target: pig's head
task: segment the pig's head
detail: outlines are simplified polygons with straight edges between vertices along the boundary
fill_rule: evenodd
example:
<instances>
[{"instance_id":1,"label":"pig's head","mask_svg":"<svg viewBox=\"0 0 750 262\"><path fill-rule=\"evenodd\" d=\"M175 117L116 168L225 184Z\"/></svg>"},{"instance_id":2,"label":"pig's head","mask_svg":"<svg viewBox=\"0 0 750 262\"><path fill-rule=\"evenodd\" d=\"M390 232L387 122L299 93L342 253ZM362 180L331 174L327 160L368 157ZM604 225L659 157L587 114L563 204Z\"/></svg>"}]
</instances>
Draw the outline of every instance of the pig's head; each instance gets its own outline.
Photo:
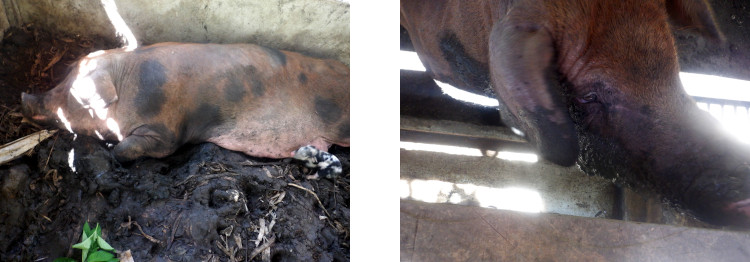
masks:
<instances>
[{"instance_id":1,"label":"pig's head","mask_svg":"<svg viewBox=\"0 0 750 262\"><path fill-rule=\"evenodd\" d=\"M96 62L87 57L80 60L77 66L71 71L66 79L52 89L43 94L37 95L22 93L22 113L25 119L38 124L67 130L73 132L94 136L93 130L101 130L100 136L110 132L107 127L107 109L117 98L116 92L105 70L97 70Z\"/></svg>"},{"instance_id":2,"label":"pig's head","mask_svg":"<svg viewBox=\"0 0 750 262\"><path fill-rule=\"evenodd\" d=\"M493 85L511 118L546 159L562 165L571 165L577 160L584 170L596 173L611 172L629 182L643 184L693 211L700 217L715 224L750 225L750 156L748 149L720 130L718 122L699 108L685 92L680 81L678 60L668 19L681 27L696 29L711 41L720 42L722 37L713 20L709 6L701 0L670 0L660 1L588 1L578 6L562 1L552 1L545 7L533 6L517 6L499 23L494 26L490 38L490 66Z\"/></svg>"},{"instance_id":3,"label":"pig's head","mask_svg":"<svg viewBox=\"0 0 750 262\"><path fill-rule=\"evenodd\" d=\"M47 107L45 101L48 96L41 96L41 97L25 93L22 93L22 113L25 118L30 121L34 123L46 126L57 126L57 117L50 108Z\"/></svg>"}]
</instances>

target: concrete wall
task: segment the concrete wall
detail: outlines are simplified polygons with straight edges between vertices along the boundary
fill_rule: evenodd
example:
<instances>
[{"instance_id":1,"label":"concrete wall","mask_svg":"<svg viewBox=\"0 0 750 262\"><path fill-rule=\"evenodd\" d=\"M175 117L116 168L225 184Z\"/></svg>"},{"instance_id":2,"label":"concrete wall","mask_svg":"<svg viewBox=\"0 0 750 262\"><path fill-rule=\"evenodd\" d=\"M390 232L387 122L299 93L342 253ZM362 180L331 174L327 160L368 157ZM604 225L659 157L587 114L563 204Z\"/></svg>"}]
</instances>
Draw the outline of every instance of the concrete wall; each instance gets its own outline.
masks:
<instances>
[{"instance_id":1,"label":"concrete wall","mask_svg":"<svg viewBox=\"0 0 750 262\"><path fill-rule=\"evenodd\" d=\"M118 11L141 45L170 41L227 43L246 42L299 52L318 57L336 59L349 64L349 4L338 0L267 0L245 1L211 0L115 0ZM1 12L2 14L13 13L19 17L18 21L10 21L10 26L18 26L30 23L45 29L90 36L115 37L115 31L99 0L37 0L33 1L17 0L3 0L4 6L16 6L15 12ZM0 15L0 29L2 29L2 15Z\"/></svg>"}]
</instances>

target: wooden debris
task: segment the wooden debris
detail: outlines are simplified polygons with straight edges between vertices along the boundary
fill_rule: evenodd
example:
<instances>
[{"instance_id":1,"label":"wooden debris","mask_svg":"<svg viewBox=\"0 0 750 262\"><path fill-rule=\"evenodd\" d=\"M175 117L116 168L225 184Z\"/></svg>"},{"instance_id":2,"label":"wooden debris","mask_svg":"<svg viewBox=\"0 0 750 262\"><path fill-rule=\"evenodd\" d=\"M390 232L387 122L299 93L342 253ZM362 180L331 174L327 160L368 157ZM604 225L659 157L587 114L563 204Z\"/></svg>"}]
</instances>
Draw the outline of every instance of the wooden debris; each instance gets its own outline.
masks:
<instances>
[{"instance_id":1,"label":"wooden debris","mask_svg":"<svg viewBox=\"0 0 750 262\"><path fill-rule=\"evenodd\" d=\"M132 221L130 216L128 216L128 222L121 223L120 228L125 228L129 230L131 226L131 225L135 225L138 229L143 237L144 237L150 241L164 247L164 243L161 241L145 233L142 228L136 221Z\"/></svg>"},{"instance_id":2,"label":"wooden debris","mask_svg":"<svg viewBox=\"0 0 750 262\"><path fill-rule=\"evenodd\" d=\"M267 242L260 246L255 248L252 252L248 259L248 260L252 260L252 259L263 251L269 248L275 241L275 236L272 236Z\"/></svg>"},{"instance_id":3,"label":"wooden debris","mask_svg":"<svg viewBox=\"0 0 750 262\"><path fill-rule=\"evenodd\" d=\"M32 149L38 144L53 135L57 130L48 131L50 130L42 130L16 140L0 147L0 165L1 165L16 159L23 155L27 152Z\"/></svg>"},{"instance_id":4,"label":"wooden debris","mask_svg":"<svg viewBox=\"0 0 750 262\"><path fill-rule=\"evenodd\" d=\"M60 52L55 52L54 56L51 58L47 65L42 70L42 72L46 72L47 71L58 62L63 58L64 54L68 51L67 47Z\"/></svg>"},{"instance_id":5,"label":"wooden debris","mask_svg":"<svg viewBox=\"0 0 750 262\"><path fill-rule=\"evenodd\" d=\"M130 250L126 250L126 251L121 252L118 254L118 258L120 261L121 262L134 262L134 260L133 258Z\"/></svg>"}]
</instances>

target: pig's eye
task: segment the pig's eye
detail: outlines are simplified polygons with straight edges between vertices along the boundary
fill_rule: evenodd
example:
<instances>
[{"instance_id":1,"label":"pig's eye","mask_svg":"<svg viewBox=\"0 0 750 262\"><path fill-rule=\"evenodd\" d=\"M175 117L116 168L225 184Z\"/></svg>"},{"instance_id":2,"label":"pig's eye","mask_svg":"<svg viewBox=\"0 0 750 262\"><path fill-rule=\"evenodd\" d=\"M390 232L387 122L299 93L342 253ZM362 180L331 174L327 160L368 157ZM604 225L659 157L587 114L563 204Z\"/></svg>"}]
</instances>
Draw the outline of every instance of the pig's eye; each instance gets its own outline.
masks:
<instances>
[{"instance_id":1,"label":"pig's eye","mask_svg":"<svg viewBox=\"0 0 750 262\"><path fill-rule=\"evenodd\" d=\"M590 92L581 97L578 98L579 102L582 103L586 103L595 102L597 99L597 94L594 92Z\"/></svg>"}]
</instances>

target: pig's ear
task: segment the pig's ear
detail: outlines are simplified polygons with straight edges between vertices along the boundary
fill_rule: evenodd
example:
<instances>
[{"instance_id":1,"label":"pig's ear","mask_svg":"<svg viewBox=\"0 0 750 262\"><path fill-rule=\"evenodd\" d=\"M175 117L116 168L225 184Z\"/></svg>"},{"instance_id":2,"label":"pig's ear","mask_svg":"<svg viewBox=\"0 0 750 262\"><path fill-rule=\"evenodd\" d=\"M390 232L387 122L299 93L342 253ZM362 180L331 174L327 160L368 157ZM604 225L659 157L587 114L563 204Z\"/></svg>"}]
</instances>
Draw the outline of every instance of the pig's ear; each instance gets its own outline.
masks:
<instances>
[{"instance_id":1,"label":"pig's ear","mask_svg":"<svg viewBox=\"0 0 750 262\"><path fill-rule=\"evenodd\" d=\"M569 166L575 163L579 150L577 135L563 98L555 64L555 52L551 37L547 31L539 25L526 22L510 22L506 21L493 26L490 38L490 67L493 86L502 102L516 119L517 124L524 131L529 142L536 147L542 157L554 163L565 166Z\"/></svg>"},{"instance_id":2,"label":"pig's ear","mask_svg":"<svg viewBox=\"0 0 750 262\"><path fill-rule=\"evenodd\" d=\"M701 34L715 41L724 41L724 37L716 24L711 7L705 0L667 0L666 3L667 12L672 19L679 28L693 28L698 29Z\"/></svg>"}]
</instances>

